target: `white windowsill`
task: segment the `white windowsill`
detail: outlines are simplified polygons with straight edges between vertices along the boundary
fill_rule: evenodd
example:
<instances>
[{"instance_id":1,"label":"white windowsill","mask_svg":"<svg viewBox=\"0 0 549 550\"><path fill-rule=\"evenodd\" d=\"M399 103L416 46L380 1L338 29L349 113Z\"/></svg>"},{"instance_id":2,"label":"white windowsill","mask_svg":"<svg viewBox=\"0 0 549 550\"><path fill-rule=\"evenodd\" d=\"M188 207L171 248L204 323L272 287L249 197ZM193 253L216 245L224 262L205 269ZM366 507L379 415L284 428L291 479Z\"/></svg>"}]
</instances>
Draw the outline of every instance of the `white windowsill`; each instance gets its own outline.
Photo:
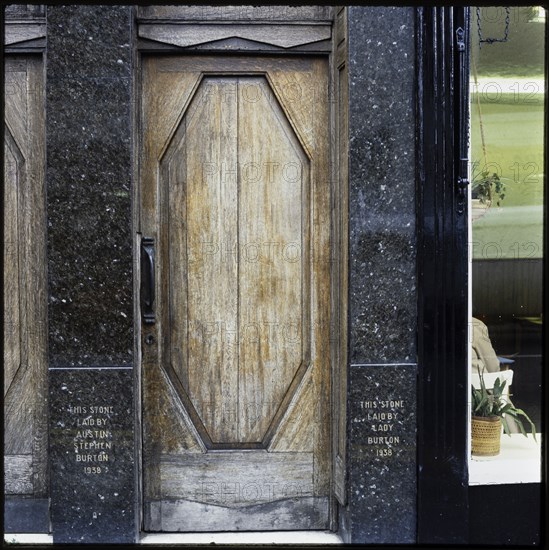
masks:
<instances>
[{"instance_id":1,"label":"white windowsill","mask_svg":"<svg viewBox=\"0 0 549 550\"><path fill-rule=\"evenodd\" d=\"M245 544L256 544L273 545L282 544L286 545L291 544L342 544L341 538L335 533L327 531L279 531L277 532L231 532L209 533L153 534L143 534L140 540L141 544Z\"/></svg>"},{"instance_id":2,"label":"white windowsill","mask_svg":"<svg viewBox=\"0 0 549 550\"><path fill-rule=\"evenodd\" d=\"M231 532L209 533L153 533L142 534L138 544L169 545L193 545L202 544L206 545L241 544L284 545L295 544L338 545L344 544L341 539L336 533L326 531L281 531L277 532ZM21 544L53 544L53 536L46 534L4 534L4 543Z\"/></svg>"},{"instance_id":3,"label":"white windowsill","mask_svg":"<svg viewBox=\"0 0 549 550\"><path fill-rule=\"evenodd\" d=\"M494 457L472 457L469 462L469 485L485 485L531 483L541 483L541 442L542 434L536 434L536 442L530 433L527 438L518 433L509 435L503 434L501 440L501 453Z\"/></svg>"},{"instance_id":4,"label":"white windowsill","mask_svg":"<svg viewBox=\"0 0 549 550\"><path fill-rule=\"evenodd\" d=\"M4 545L15 544L41 544L39 545L53 544L53 539L52 535L46 534L38 534L28 533L20 534L4 533Z\"/></svg>"}]
</instances>

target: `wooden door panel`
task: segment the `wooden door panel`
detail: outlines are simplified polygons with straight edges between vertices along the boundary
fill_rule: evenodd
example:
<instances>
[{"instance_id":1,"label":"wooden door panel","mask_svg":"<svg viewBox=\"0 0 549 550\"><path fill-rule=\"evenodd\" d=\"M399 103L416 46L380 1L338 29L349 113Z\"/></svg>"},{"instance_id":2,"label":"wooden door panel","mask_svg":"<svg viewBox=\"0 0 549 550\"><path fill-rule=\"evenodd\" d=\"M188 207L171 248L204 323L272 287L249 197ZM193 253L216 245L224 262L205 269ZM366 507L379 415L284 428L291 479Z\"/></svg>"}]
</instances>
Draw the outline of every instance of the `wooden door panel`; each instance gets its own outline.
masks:
<instances>
[{"instance_id":1,"label":"wooden door panel","mask_svg":"<svg viewBox=\"0 0 549 550\"><path fill-rule=\"evenodd\" d=\"M213 444L262 443L277 411L284 413L282 402L294 378L296 386L307 367L307 348L301 344L302 322L308 320L307 309L301 305L308 287L303 288L303 265L307 265L306 243L309 236L302 231L308 224L309 161L264 77L205 77L200 83L160 164L162 189L167 189L170 227L185 227L185 232L169 231L170 280L183 282L170 288L170 331L173 367ZM258 383L261 387L262 402L257 401Z\"/></svg>"},{"instance_id":2,"label":"wooden door panel","mask_svg":"<svg viewBox=\"0 0 549 550\"><path fill-rule=\"evenodd\" d=\"M302 530L304 525L309 529L323 530L326 524L325 519L329 512L327 500L310 497L305 497L298 499L286 499L237 508L206 504L201 502L191 501L166 500L161 503L152 503L146 515L146 524L158 526L157 531L177 532L196 531L196 519L200 518L200 531L213 532L222 530L239 531ZM224 529L219 528L226 525Z\"/></svg>"},{"instance_id":3,"label":"wooden door panel","mask_svg":"<svg viewBox=\"0 0 549 550\"><path fill-rule=\"evenodd\" d=\"M327 528L330 487L329 224L327 69L324 59L261 57L145 57L143 68L141 195L141 223L143 235L154 237L157 248L157 323L143 328L142 337L151 336L156 345L143 345L145 528L153 530L281 529L277 514L294 514L291 524L303 529ZM286 494L267 490L286 486Z\"/></svg>"},{"instance_id":4,"label":"wooden door panel","mask_svg":"<svg viewBox=\"0 0 549 550\"><path fill-rule=\"evenodd\" d=\"M10 206L9 210L4 217L4 237L5 241L4 254L4 266L10 264L14 268L12 276L4 277L4 313L6 321L4 331L4 398L14 380L15 375L23 363L20 328L22 323L20 287L19 278L14 275L19 272L21 239L19 213L19 204L18 190L21 186L21 177L24 177L24 158L9 128L6 124L4 142L4 204Z\"/></svg>"},{"instance_id":5,"label":"wooden door panel","mask_svg":"<svg viewBox=\"0 0 549 550\"><path fill-rule=\"evenodd\" d=\"M41 498L47 496L47 399L45 239L45 200L43 170L43 129L41 66L39 58L11 56L5 59L4 164L4 384L4 436L5 494Z\"/></svg>"},{"instance_id":6,"label":"wooden door panel","mask_svg":"<svg viewBox=\"0 0 549 550\"><path fill-rule=\"evenodd\" d=\"M309 238L308 200L310 185L309 160L265 77L239 79L239 113L243 113L239 134L240 187L239 192L239 239L238 243L240 287L239 291L240 391L238 406L239 435L242 440L261 441L268 445L268 432L276 431L277 418L285 413L287 403L309 365L308 340L302 343L301 334L307 334L309 312L307 308L309 288L303 277L308 261L307 247L302 246Z\"/></svg>"},{"instance_id":7,"label":"wooden door panel","mask_svg":"<svg viewBox=\"0 0 549 550\"><path fill-rule=\"evenodd\" d=\"M166 194L169 228L184 227L184 231L170 231L169 245L170 280L179 282L170 286L171 299L169 307L171 367L179 376L186 395L200 419L199 427L208 441L237 441L236 423L225 421L224 395L237 395L238 375L238 357L230 345L225 345L214 328L221 324L235 330L237 323L238 276L236 262L227 261L222 255L208 252L218 247L220 238L234 243L237 232L236 178L220 178L217 167L223 164L236 165L236 104L224 100L228 83L216 77L200 84L161 163L161 185Z\"/></svg>"},{"instance_id":8,"label":"wooden door panel","mask_svg":"<svg viewBox=\"0 0 549 550\"><path fill-rule=\"evenodd\" d=\"M290 452L286 453L257 453L252 461L248 451L222 452L163 458L162 468L163 472L162 485L163 495L168 498L184 498L210 504L237 508L249 505L249 497L253 496L255 503L268 502L281 499L313 495L313 479L312 475L313 453ZM241 483L243 470L246 472L245 482ZM279 477L282 470L285 477ZM266 481L273 478L271 483Z\"/></svg>"}]
</instances>

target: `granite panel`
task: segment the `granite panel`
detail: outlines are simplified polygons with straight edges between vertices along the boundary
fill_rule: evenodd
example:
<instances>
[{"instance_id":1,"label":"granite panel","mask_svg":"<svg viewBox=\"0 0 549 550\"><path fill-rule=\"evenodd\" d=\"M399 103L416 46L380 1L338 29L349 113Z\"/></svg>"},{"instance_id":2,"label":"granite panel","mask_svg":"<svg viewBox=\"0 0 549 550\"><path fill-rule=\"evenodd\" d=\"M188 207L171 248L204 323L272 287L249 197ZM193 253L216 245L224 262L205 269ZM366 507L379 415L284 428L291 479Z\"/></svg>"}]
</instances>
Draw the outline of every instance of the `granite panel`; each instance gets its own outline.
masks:
<instances>
[{"instance_id":1,"label":"granite panel","mask_svg":"<svg viewBox=\"0 0 549 550\"><path fill-rule=\"evenodd\" d=\"M48 6L48 44L46 70L48 234L49 321L49 361L54 366L103 366L131 364L133 351L131 191L132 81L130 77L130 6Z\"/></svg>"},{"instance_id":2,"label":"granite panel","mask_svg":"<svg viewBox=\"0 0 549 550\"><path fill-rule=\"evenodd\" d=\"M48 271L48 303L50 411L51 511L54 543L131 543L136 541L138 512L134 423L133 300L131 198L132 156L132 6L86 6L47 6L46 99L46 152Z\"/></svg>"},{"instance_id":3,"label":"granite panel","mask_svg":"<svg viewBox=\"0 0 549 550\"><path fill-rule=\"evenodd\" d=\"M349 374L350 391L348 401L348 453L347 460L349 480L348 503L343 515L345 542L372 544L411 544L416 542L416 467L416 377L417 369L415 365L379 365L366 367L351 366Z\"/></svg>"},{"instance_id":4,"label":"granite panel","mask_svg":"<svg viewBox=\"0 0 549 550\"><path fill-rule=\"evenodd\" d=\"M50 369L50 446L51 468L51 518L54 543L130 543L135 541L137 531L136 476L134 429L133 377L132 368Z\"/></svg>"},{"instance_id":5,"label":"granite panel","mask_svg":"<svg viewBox=\"0 0 549 550\"><path fill-rule=\"evenodd\" d=\"M349 82L349 185L350 281L350 353L347 436L348 502L342 516L342 531L347 542L373 544L411 544L416 538L416 301L415 214L414 18L413 8L384 7L349 7L348 30Z\"/></svg>"},{"instance_id":6,"label":"granite panel","mask_svg":"<svg viewBox=\"0 0 549 550\"><path fill-rule=\"evenodd\" d=\"M351 209L349 215L350 252L350 363L415 362L416 320L415 197L415 181L414 54L414 8L394 7L354 7L349 8L349 176Z\"/></svg>"},{"instance_id":7,"label":"granite panel","mask_svg":"<svg viewBox=\"0 0 549 550\"><path fill-rule=\"evenodd\" d=\"M48 160L57 165L67 164L67 168L102 168L100 160L104 158L104 172L125 175L129 161L130 134L129 129L131 110L131 78L73 77L49 79L46 92L49 138L52 151L48 151ZM106 159L103 155L109 155Z\"/></svg>"},{"instance_id":8,"label":"granite panel","mask_svg":"<svg viewBox=\"0 0 549 550\"><path fill-rule=\"evenodd\" d=\"M131 77L131 35L133 22L131 6L115 5L82 5L48 5L47 10L48 40L48 78L54 78L72 76L114 78Z\"/></svg>"}]
</instances>

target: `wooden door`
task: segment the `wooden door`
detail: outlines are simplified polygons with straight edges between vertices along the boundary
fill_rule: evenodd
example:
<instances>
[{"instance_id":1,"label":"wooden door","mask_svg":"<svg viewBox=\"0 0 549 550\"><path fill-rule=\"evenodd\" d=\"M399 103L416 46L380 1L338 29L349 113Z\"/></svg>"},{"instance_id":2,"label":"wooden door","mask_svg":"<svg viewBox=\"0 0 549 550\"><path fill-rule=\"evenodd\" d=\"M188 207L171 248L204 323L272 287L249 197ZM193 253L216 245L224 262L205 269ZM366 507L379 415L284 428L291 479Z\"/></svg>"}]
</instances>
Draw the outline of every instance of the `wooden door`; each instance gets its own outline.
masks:
<instances>
[{"instance_id":1,"label":"wooden door","mask_svg":"<svg viewBox=\"0 0 549 550\"><path fill-rule=\"evenodd\" d=\"M5 60L4 165L4 281L3 285L4 297L4 489L7 497L44 498L48 494L47 471L47 384L46 329L45 205L44 176L42 65L40 57L24 56L7 56Z\"/></svg>"},{"instance_id":2,"label":"wooden door","mask_svg":"<svg viewBox=\"0 0 549 550\"><path fill-rule=\"evenodd\" d=\"M327 60L313 57L161 56L143 58L142 85L142 141L140 159L140 218L142 236L154 239L155 323L142 323L141 332L143 387L143 431L145 530L158 531L328 529L331 476L330 439L330 248L330 210ZM142 273L142 289L149 279Z\"/></svg>"}]
</instances>

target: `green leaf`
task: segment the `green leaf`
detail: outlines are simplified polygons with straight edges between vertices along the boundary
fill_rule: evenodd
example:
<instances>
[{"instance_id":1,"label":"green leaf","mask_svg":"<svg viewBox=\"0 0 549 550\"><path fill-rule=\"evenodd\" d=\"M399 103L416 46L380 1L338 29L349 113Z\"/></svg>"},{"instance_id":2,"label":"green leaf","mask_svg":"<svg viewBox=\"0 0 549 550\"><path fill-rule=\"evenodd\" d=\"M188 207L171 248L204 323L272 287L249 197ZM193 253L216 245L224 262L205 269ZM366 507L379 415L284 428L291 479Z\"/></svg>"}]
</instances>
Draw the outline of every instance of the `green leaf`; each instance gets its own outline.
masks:
<instances>
[{"instance_id":1,"label":"green leaf","mask_svg":"<svg viewBox=\"0 0 549 550\"><path fill-rule=\"evenodd\" d=\"M536 428L533 422L527 414L521 409L515 409L519 415L520 415L524 416L529 423L531 428L531 431L533 435L535 441L537 441L536 438Z\"/></svg>"},{"instance_id":2,"label":"green leaf","mask_svg":"<svg viewBox=\"0 0 549 550\"><path fill-rule=\"evenodd\" d=\"M503 414L504 414L513 407L513 405L509 403L508 403L500 409L500 413Z\"/></svg>"},{"instance_id":3,"label":"green leaf","mask_svg":"<svg viewBox=\"0 0 549 550\"><path fill-rule=\"evenodd\" d=\"M484 396L479 402L476 408L475 407L475 412L479 412L483 406L488 400L487 396Z\"/></svg>"},{"instance_id":4,"label":"green leaf","mask_svg":"<svg viewBox=\"0 0 549 550\"><path fill-rule=\"evenodd\" d=\"M515 417L515 420L522 434L526 437L527 437L527 433L526 432L523 424L521 420L517 417Z\"/></svg>"},{"instance_id":5,"label":"green leaf","mask_svg":"<svg viewBox=\"0 0 549 550\"><path fill-rule=\"evenodd\" d=\"M504 430L504 432L510 436L511 436L511 432L510 431L509 426L505 417L501 417L502 422Z\"/></svg>"},{"instance_id":6,"label":"green leaf","mask_svg":"<svg viewBox=\"0 0 549 550\"><path fill-rule=\"evenodd\" d=\"M502 396L506 383L505 379L502 381L498 378L497 377L494 383L493 395L498 398Z\"/></svg>"}]
</instances>

